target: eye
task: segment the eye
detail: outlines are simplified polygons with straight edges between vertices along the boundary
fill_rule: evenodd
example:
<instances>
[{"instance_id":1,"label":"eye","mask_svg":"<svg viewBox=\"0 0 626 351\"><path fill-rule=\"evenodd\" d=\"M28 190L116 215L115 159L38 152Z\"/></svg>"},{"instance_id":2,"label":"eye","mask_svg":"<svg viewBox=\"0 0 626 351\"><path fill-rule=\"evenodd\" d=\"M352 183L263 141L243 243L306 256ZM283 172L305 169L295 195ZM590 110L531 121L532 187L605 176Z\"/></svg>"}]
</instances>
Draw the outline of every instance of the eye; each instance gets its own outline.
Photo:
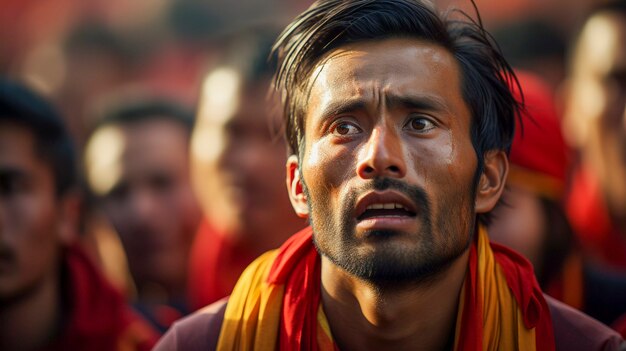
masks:
<instances>
[{"instance_id":1,"label":"eye","mask_svg":"<svg viewBox=\"0 0 626 351\"><path fill-rule=\"evenodd\" d=\"M342 136L357 134L361 132L361 129L354 124L349 122L343 121L336 123L331 129L331 133L335 135Z\"/></svg>"},{"instance_id":2,"label":"eye","mask_svg":"<svg viewBox=\"0 0 626 351\"><path fill-rule=\"evenodd\" d=\"M406 123L404 128L412 131L421 132L425 132L430 130L436 127L435 123L433 123L429 118L422 117L416 116L418 117L411 117Z\"/></svg>"},{"instance_id":3,"label":"eye","mask_svg":"<svg viewBox=\"0 0 626 351\"><path fill-rule=\"evenodd\" d=\"M0 172L0 197L9 197L14 196L23 191L27 189L27 183L25 179L16 174L5 174L2 172Z\"/></svg>"}]
</instances>

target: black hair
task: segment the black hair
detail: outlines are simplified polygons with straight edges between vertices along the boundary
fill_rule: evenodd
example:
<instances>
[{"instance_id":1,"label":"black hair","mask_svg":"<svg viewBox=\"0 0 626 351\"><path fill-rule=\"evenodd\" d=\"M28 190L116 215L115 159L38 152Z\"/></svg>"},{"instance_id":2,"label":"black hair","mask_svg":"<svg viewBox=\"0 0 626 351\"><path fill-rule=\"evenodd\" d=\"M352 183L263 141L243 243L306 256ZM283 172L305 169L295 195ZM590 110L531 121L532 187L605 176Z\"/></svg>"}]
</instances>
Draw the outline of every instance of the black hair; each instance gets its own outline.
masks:
<instances>
[{"instance_id":1,"label":"black hair","mask_svg":"<svg viewBox=\"0 0 626 351\"><path fill-rule=\"evenodd\" d=\"M593 17L595 15L599 13L605 13L605 12L621 14L622 16L626 16L626 0L617 0L615 1L611 1L598 5L591 10L587 18Z\"/></svg>"},{"instance_id":2,"label":"black hair","mask_svg":"<svg viewBox=\"0 0 626 351\"><path fill-rule=\"evenodd\" d=\"M191 109L179 103L163 98L142 98L125 101L120 100L107 106L101 114L97 121L96 129L106 125L117 124L122 125L146 121L161 120L165 120L177 123L184 128L187 133L190 134L194 123L194 113Z\"/></svg>"},{"instance_id":3,"label":"black hair","mask_svg":"<svg viewBox=\"0 0 626 351\"><path fill-rule=\"evenodd\" d=\"M477 182L483 169L485 154L491 150L509 151L515 128L515 119L520 117L521 103L516 100L510 89L511 85L519 85L513 71L500 52L493 39L484 29L479 16L476 21L461 11L451 12L445 16L437 14L427 1L411 0L319 0L299 16L284 30L275 43L273 52L279 62L274 82L283 102L285 121L285 132L291 153L301 156L304 137L304 114L310 75L324 55L337 48L352 43L398 37L415 38L433 43L446 49L454 56L462 72L461 83L462 94L472 113L471 139L478 159L478 167L474 181ZM480 215L479 220L488 222L488 215ZM451 14L460 14L456 20L452 18Z\"/></svg>"},{"instance_id":4,"label":"black hair","mask_svg":"<svg viewBox=\"0 0 626 351\"><path fill-rule=\"evenodd\" d=\"M53 106L43 98L22 84L6 79L0 78L0 122L7 122L14 123L28 129L33 133L36 143L36 149L40 157L48 164L52 171L54 179L56 195L61 196L76 185L77 177L76 157L74 144L67 130L63 121Z\"/></svg>"}]
</instances>

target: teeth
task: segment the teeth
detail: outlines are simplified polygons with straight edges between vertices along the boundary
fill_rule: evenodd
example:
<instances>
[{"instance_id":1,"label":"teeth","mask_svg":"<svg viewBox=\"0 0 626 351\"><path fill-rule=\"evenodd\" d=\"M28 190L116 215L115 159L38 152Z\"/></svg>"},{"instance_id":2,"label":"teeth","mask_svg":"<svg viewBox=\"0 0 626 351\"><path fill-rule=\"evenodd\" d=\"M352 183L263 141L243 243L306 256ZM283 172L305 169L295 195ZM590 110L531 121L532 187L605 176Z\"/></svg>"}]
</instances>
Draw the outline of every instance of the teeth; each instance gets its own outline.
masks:
<instances>
[{"instance_id":1,"label":"teeth","mask_svg":"<svg viewBox=\"0 0 626 351\"><path fill-rule=\"evenodd\" d=\"M383 204L381 203L377 203L368 206L367 209L405 209L403 208L405 207L398 203L387 203Z\"/></svg>"}]
</instances>

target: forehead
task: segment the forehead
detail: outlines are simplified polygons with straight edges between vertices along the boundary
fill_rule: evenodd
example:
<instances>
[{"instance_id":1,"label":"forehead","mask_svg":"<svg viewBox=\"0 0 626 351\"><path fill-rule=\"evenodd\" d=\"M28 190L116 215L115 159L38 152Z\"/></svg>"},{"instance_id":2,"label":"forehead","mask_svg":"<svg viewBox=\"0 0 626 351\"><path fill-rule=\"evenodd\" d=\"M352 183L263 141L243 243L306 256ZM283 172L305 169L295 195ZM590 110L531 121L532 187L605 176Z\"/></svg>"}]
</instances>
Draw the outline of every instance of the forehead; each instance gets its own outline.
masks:
<instances>
[{"instance_id":1,"label":"forehead","mask_svg":"<svg viewBox=\"0 0 626 351\"><path fill-rule=\"evenodd\" d=\"M271 108L277 101L268 96L269 78L262 78L256 81L246 81L238 72L232 71L232 77L226 76L221 79L228 77L235 82L227 83L222 80L207 79L204 85L202 95L200 99L196 125L209 126L213 128L219 128L234 123L244 123L255 126L266 127L268 118L277 117L270 114Z\"/></svg>"},{"instance_id":2,"label":"forehead","mask_svg":"<svg viewBox=\"0 0 626 351\"><path fill-rule=\"evenodd\" d=\"M125 124L116 124L106 125L96 130L86 146L85 153L85 164L88 181L95 192L100 195L108 193L124 176L129 174L140 175L153 171L166 170L173 170L187 166L187 148L189 136L184 126L177 122L163 119L155 119Z\"/></svg>"},{"instance_id":3,"label":"forehead","mask_svg":"<svg viewBox=\"0 0 626 351\"><path fill-rule=\"evenodd\" d=\"M19 124L0 122L0 175L14 172L35 180L41 189L45 189L51 193L54 191L54 174L51 165L40 154L37 145L35 136L30 129Z\"/></svg>"},{"instance_id":4,"label":"forehead","mask_svg":"<svg viewBox=\"0 0 626 351\"><path fill-rule=\"evenodd\" d=\"M606 74L612 71L626 71L626 16L613 13L599 13L590 19L584 27L578 44L575 52L574 63L574 68L575 72L582 72L589 71L601 74Z\"/></svg>"},{"instance_id":5,"label":"forehead","mask_svg":"<svg viewBox=\"0 0 626 351\"><path fill-rule=\"evenodd\" d=\"M311 92L308 111L313 113L336 100L358 98L369 100L383 100L387 97L414 95L426 97L441 104L452 113L460 113L467 109L461 98L460 79L460 71L456 61L449 51L439 45L416 39L398 38L352 44L332 51L320 62L311 76Z\"/></svg>"},{"instance_id":6,"label":"forehead","mask_svg":"<svg viewBox=\"0 0 626 351\"><path fill-rule=\"evenodd\" d=\"M125 145L126 151L137 152L150 152L155 149L160 151L169 149L172 147L186 144L189 134L185 126L178 122L166 119L155 118L153 119L125 124L113 125L113 127L119 127L125 137Z\"/></svg>"},{"instance_id":7,"label":"forehead","mask_svg":"<svg viewBox=\"0 0 626 351\"><path fill-rule=\"evenodd\" d=\"M20 165L26 165L38 162L43 162L43 160L39 160L37 153L34 135L29 129L20 125L8 122L0 122L0 166L12 166L16 167Z\"/></svg>"}]
</instances>

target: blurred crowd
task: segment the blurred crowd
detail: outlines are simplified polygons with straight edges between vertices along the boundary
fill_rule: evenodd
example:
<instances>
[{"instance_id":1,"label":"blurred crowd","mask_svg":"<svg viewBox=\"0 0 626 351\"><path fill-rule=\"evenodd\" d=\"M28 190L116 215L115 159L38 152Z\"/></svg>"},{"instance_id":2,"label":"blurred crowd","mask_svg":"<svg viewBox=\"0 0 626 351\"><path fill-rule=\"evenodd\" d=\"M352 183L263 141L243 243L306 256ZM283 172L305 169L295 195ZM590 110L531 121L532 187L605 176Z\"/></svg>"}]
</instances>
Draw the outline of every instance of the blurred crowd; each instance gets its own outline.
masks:
<instances>
[{"instance_id":1,"label":"blurred crowd","mask_svg":"<svg viewBox=\"0 0 626 351\"><path fill-rule=\"evenodd\" d=\"M0 350L61 349L149 349L175 320L229 295L242 270L257 256L277 246L308 223L295 215L287 196L285 181L286 152L278 103L268 92L273 73L269 55L272 44L285 23L311 3L307 1L144 0L140 1L66 0L2 0L0 16ZM484 22L510 63L518 71L519 84L511 87L526 106L511 149L508 185L501 206L489 227L491 239L524 254L531 262L544 292L586 313L626 335L626 1L483 1L476 1ZM434 1L441 10L456 6L475 16L470 1Z\"/></svg>"}]
</instances>

